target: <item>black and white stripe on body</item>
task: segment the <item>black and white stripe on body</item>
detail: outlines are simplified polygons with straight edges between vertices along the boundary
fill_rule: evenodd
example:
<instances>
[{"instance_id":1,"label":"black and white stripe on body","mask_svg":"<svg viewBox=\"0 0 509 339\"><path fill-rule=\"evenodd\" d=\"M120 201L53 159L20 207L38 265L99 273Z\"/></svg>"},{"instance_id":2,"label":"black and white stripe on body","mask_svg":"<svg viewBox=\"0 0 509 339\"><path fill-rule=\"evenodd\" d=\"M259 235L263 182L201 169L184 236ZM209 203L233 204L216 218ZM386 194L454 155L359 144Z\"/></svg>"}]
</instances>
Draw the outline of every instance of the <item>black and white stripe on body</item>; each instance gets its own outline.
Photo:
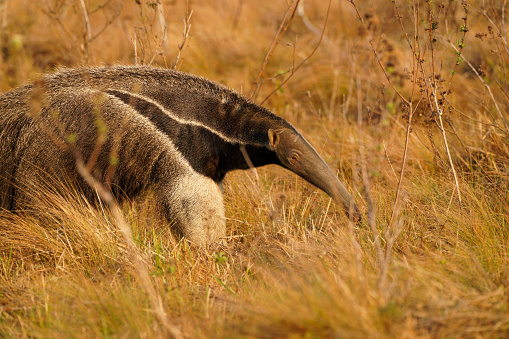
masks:
<instances>
[{"instance_id":1,"label":"black and white stripe on body","mask_svg":"<svg viewBox=\"0 0 509 339\"><path fill-rule=\"evenodd\" d=\"M171 138L178 149L196 171L211 178L220 185L227 172L238 169L247 169L248 165L241 152L240 145L246 147L248 153L252 158L255 166L280 163L274 153L269 150L264 143L267 138L266 133L254 134L259 130L268 130L268 128L254 128L248 123L239 131L234 131L234 126L230 126L226 123L217 125L224 125L224 131L218 131L200 122L182 119L172 112L183 112L201 110L208 114L214 114L209 107L196 107L193 103L193 107L168 107L171 103L164 106L159 103L168 97L152 98L116 89L107 89L108 93L116 96L152 121L157 127ZM234 107L220 103L214 103L210 106L220 106L217 110L222 112L226 120L230 119L232 109L236 110L235 114L244 111L243 107L240 103ZM251 142L237 137L246 135L252 133Z\"/></svg>"}]
</instances>

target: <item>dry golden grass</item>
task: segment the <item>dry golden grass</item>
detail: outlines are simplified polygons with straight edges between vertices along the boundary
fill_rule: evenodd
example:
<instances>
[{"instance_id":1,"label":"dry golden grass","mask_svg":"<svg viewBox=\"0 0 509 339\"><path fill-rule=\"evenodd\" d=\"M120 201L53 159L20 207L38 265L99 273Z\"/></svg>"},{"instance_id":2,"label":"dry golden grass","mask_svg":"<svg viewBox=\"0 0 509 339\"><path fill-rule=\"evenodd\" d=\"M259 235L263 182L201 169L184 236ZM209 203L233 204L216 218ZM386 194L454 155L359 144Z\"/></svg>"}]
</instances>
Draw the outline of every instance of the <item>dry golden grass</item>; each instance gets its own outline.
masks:
<instances>
[{"instance_id":1,"label":"dry golden grass","mask_svg":"<svg viewBox=\"0 0 509 339\"><path fill-rule=\"evenodd\" d=\"M172 236L167 226L155 218L150 198L122 206L123 218L132 230L132 241L124 236L117 217L109 208L93 208L72 190L65 196L39 191L40 201L28 214L0 213L0 337L86 337L283 338L402 338L469 337L504 338L509 336L509 132L507 64L509 57L502 21L506 17L496 5L483 9L481 2L469 4L466 15L462 2L420 4L414 12L413 2L332 2L326 30L315 54L263 104L295 125L348 184L367 214L358 225L349 224L341 209L324 194L291 173L272 167L228 174L225 192L229 240L226 248L199 250ZM288 5L286 1L191 1L147 1L89 0L6 1L0 2L0 91L7 91L57 67L138 62L176 68L216 80L248 95ZM318 45L328 3L305 1L263 71L260 87L253 99L262 103ZM405 154L409 107L413 114ZM412 46L419 45L421 55L413 53L405 37L405 31ZM183 39L186 16L191 25L187 39ZM406 164L399 189L402 160ZM431 49L430 31L436 41Z\"/></svg>"}]
</instances>

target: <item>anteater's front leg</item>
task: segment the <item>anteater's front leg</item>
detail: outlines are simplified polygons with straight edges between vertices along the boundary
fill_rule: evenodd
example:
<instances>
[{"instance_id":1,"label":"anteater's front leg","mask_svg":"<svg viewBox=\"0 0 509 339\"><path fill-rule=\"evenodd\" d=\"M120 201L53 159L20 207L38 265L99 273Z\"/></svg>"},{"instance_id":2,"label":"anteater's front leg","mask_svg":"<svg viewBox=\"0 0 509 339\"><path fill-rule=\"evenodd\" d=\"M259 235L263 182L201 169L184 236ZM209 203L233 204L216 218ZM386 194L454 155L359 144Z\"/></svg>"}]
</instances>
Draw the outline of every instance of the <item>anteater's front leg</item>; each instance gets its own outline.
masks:
<instances>
[{"instance_id":1,"label":"anteater's front leg","mask_svg":"<svg viewBox=\"0 0 509 339\"><path fill-rule=\"evenodd\" d=\"M194 172L192 174L181 176L170 185L160 188L158 193L159 205L166 220L172 224L175 230L193 243L200 246L211 244L220 241L225 235L225 218L222 192L216 183L211 179Z\"/></svg>"}]
</instances>

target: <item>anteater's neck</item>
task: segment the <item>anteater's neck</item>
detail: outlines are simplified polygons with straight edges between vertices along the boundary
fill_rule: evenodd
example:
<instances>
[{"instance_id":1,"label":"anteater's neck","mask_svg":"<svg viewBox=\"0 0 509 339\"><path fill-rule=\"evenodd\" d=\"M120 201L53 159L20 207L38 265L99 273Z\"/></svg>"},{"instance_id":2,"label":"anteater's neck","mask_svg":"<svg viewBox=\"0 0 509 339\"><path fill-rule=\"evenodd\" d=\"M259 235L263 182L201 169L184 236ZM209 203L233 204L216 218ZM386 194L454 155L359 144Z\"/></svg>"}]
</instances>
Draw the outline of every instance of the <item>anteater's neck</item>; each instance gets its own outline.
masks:
<instances>
[{"instance_id":1,"label":"anteater's neck","mask_svg":"<svg viewBox=\"0 0 509 339\"><path fill-rule=\"evenodd\" d=\"M146 117L173 140L177 149L197 172L211 178L220 184L229 171L240 169L246 169L250 166L258 167L269 164L280 164L276 154L266 147L269 128L281 128L280 124L276 121L264 118L264 111L259 114L246 114L242 117L240 112L231 113L234 106L224 107L222 111L214 112L218 105L211 104L201 107L203 116L216 115L216 121L202 121L188 119L181 113L192 110L188 105L196 105L192 102L172 100L169 93L161 103L154 98L123 90L111 89L106 91L133 107L138 112ZM253 104L248 104L250 110L260 109ZM226 120L229 115L231 121ZM219 131L216 127L222 127ZM242 134L242 138L236 136ZM241 151L243 146L245 151Z\"/></svg>"}]
</instances>

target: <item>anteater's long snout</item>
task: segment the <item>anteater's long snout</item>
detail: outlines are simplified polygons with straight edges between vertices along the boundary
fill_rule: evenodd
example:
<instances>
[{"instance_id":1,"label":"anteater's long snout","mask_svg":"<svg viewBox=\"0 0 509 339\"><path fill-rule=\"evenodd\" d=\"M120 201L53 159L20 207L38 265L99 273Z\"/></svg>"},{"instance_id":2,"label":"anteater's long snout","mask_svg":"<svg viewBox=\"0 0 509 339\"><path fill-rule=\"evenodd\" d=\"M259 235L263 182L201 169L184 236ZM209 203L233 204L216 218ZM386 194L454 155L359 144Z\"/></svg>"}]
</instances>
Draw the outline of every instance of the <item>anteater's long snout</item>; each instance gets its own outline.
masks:
<instances>
[{"instance_id":1,"label":"anteater's long snout","mask_svg":"<svg viewBox=\"0 0 509 339\"><path fill-rule=\"evenodd\" d=\"M318 164L318 170L315 177L316 183L312 181L311 182L328 194L338 205L342 205L348 217L355 221L359 221L361 218L361 214L353 198L335 174L321 158L322 162Z\"/></svg>"},{"instance_id":2,"label":"anteater's long snout","mask_svg":"<svg viewBox=\"0 0 509 339\"><path fill-rule=\"evenodd\" d=\"M328 193L338 205L342 204L349 218L356 222L361 220L361 214L359 210L352 197L336 176L335 180L332 180L331 187L328 189L332 192Z\"/></svg>"},{"instance_id":3,"label":"anteater's long snout","mask_svg":"<svg viewBox=\"0 0 509 339\"><path fill-rule=\"evenodd\" d=\"M324 191L326 193L334 200L337 205L342 205L346 213L352 220L357 221L361 220L361 214L351 195L335 174L320 156L309 146L307 154L304 158L302 172L300 173L299 169L295 168L294 171L308 181Z\"/></svg>"}]
</instances>

